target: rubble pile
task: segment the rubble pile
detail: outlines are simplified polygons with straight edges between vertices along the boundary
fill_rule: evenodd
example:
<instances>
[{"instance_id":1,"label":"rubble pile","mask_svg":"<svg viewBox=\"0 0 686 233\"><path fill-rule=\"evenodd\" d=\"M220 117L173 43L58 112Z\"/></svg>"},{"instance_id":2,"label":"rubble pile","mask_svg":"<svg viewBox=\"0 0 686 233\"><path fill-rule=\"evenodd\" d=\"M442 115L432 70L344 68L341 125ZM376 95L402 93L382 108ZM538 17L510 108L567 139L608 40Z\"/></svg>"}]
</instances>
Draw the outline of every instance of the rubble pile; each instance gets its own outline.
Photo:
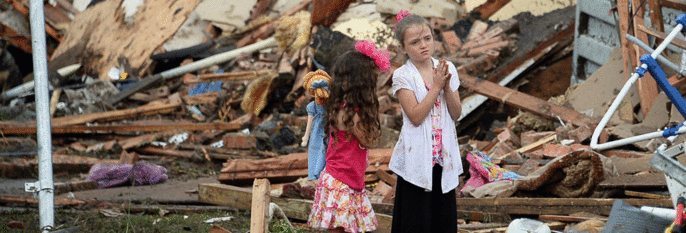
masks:
<instances>
[{"instance_id":1,"label":"rubble pile","mask_svg":"<svg viewBox=\"0 0 686 233\"><path fill-rule=\"evenodd\" d=\"M313 100L301 86L307 72L329 68L335 56L351 48L355 40L372 40L387 47L391 53L391 70L377 79L382 139L371 149L365 182L382 229L390 229L396 176L387 168L402 122L402 109L391 91L392 73L406 61L391 33L397 12L403 8L430 20L437 44L436 57L451 61L460 73L463 114L457 126L464 168L458 200L459 228L472 232L502 231L517 216L535 216L552 230L574 230L594 222L607 223L616 199L637 206L673 207L663 173L647 164L656 148L663 144L676 145L685 141L683 135L672 141L656 139L596 152L588 146L596 126L625 80L622 49L615 49L610 60L580 84L569 87L570 71L553 72L559 67L570 66L574 34L574 6L561 8L537 17L526 11L506 20L492 22L487 18L510 1L488 1L469 13L459 1L445 0L412 1L408 0L341 1L331 5L318 0L255 0L218 7L217 1L146 1L137 6L122 0L101 1L76 10L77 1L58 0L56 6L46 2L46 29L51 41L48 48L51 91L50 111L52 119L54 173L85 176L56 186L58 205L73 206L79 192L112 184L149 185L200 174L208 169L218 183L198 184L197 202L250 209L251 185L258 179L268 179L272 199L292 219L307 220L316 183L307 179L307 149L299 145L307 123L306 105ZM15 96L4 95L0 113L0 177L12 179L34 177L37 169L35 106L33 92L27 91ZM634 88L600 136L600 143L639 135L684 121L663 93L657 93L650 107L643 99L641 89ZM7 40L1 58L14 48L30 54L30 35L19 26L28 24L26 0L0 1L0 18L13 18L0 21L0 34ZM31 75L20 76L19 61L3 63L0 75L5 92L31 80ZM0 193L0 203L31 202L16 195ZM545 82L555 84L537 88L556 91L542 91L531 87ZM59 194L77 192L75 201ZM133 170L142 173L130 177ZM422 4L435 7L428 10Z\"/></svg>"}]
</instances>

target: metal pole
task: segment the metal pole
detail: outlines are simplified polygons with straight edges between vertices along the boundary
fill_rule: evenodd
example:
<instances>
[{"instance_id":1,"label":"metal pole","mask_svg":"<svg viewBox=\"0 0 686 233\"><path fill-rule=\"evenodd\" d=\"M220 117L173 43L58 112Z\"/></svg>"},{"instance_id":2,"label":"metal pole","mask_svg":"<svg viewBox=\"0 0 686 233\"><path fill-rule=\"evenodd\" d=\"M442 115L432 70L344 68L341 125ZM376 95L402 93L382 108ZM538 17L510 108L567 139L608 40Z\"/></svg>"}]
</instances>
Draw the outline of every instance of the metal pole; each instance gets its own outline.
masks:
<instances>
[{"instance_id":1,"label":"metal pole","mask_svg":"<svg viewBox=\"0 0 686 233\"><path fill-rule=\"evenodd\" d=\"M657 55L656 59L668 67L677 72L683 76L686 76L686 72L681 72L679 66L678 66L670 61L662 55ZM654 50L637 38L628 34L625 37L627 40L637 45L649 53L653 53L655 51Z\"/></svg>"},{"instance_id":2,"label":"metal pole","mask_svg":"<svg viewBox=\"0 0 686 233\"><path fill-rule=\"evenodd\" d=\"M39 181L32 184L28 182L25 186L28 191L38 192L39 204L40 226L42 232L50 232L54 227L54 190L51 147L51 126L49 110L49 96L46 40L44 10L43 0L30 0L30 22L32 46L35 88L37 119L37 132L39 163Z\"/></svg>"}]
</instances>

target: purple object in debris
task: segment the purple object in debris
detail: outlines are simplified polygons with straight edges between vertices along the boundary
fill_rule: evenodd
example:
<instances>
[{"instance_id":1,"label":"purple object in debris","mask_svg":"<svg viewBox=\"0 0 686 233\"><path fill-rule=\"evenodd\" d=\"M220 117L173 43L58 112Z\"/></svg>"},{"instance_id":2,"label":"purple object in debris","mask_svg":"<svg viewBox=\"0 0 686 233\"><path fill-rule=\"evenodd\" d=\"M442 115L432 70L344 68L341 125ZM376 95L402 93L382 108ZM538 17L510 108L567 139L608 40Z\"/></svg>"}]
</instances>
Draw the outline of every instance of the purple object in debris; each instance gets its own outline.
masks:
<instances>
[{"instance_id":1,"label":"purple object in debris","mask_svg":"<svg viewBox=\"0 0 686 233\"><path fill-rule=\"evenodd\" d=\"M124 184L130 181L135 185L144 185L162 183L167 179L166 168L158 165L146 163L126 164L111 164L99 163L92 166L89 172L88 180L98 181L99 188L104 188L116 186Z\"/></svg>"}]
</instances>

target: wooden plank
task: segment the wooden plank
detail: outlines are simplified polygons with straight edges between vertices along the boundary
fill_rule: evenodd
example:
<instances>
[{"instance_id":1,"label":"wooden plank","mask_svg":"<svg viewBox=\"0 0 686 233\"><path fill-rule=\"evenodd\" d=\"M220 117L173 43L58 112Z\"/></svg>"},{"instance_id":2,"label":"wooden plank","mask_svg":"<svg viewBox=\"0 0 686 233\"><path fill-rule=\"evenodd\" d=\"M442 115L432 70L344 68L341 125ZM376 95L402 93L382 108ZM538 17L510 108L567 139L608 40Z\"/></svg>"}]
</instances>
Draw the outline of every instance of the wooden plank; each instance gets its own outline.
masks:
<instances>
[{"instance_id":1,"label":"wooden plank","mask_svg":"<svg viewBox=\"0 0 686 233\"><path fill-rule=\"evenodd\" d=\"M188 159L201 158L198 156L196 157L194 152L187 151L183 151L172 149L165 149L157 147L151 146L147 146L135 150L142 155L155 155L168 156L181 158Z\"/></svg>"},{"instance_id":2,"label":"wooden plank","mask_svg":"<svg viewBox=\"0 0 686 233\"><path fill-rule=\"evenodd\" d=\"M636 199L586 198L457 198L457 207L464 210L474 211L495 212L500 213L522 215L537 215L541 214L558 215L567 215L580 212L586 212L596 214L609 216L613 205L616 200L622 200L633 206L654 206L659 207L672 208L672 202L668 199Z\"/></svg>"},{"instance_id":3,"label":"wooden plank","mask_svg":"<svg viewBox=\"0 0 686 233\"><path fill-rule=\"evenodd\" d=\"M250 232L261 233L269 232L268 231L269 212L270 198L269 194L270 190L270 182L266 179L256 179L254 182L252 192L252 200Z\"/></svg>"},{"instance_id":4,"label":"wooden plank","mask_svg":"<svg viewBox=\"0 0 686 233\"><path fill-rule=\"evenodd\" d=\"M103 133L107 134L115 132L121 133L126 132L150 132L173 131L179 130L190 131L222 130L231 131L242 129L243 125L232 123L193 123L181 122L179 123L149 124L150 125L77 125L55 126L51 128L51 134L86 134ZM27 123L19 122L0 122L0 131L7 135L14 134L36 134L36 126Z\"/></svg>"},{"instance_id":5,"label":"wooden plank","mask_svg":"<svg viewBox=\"0 0 686 233\"><path fill-rule=\"evenodd\" d=\"M273 73L273 71L264 69L266 70L245 71L239 72L216 73L208 74L203 74L199 75L197 79L189 80L185 81L185 83L190 84L205 82L212 81L238 81L253 80L261 77L268 74Z\"/></svg>"},{"instance_id":6,"label":"wooden plank","mask_svg":"<svg viewBox=\"0 0 686 233\"><path fill-rule=\"evenodd\" d=\"M662 11L661 0L649 0L650 17L651 21L652 27L657 29L659 31L664 32L664 26L662 17L663 17ZM661 39L656 39L655 44L660 44L663 40Z\"/></svg>"},{"instance_id":7,"label":"wooden plank","mask_svg":"<svg viewBox=\"0 0 686 233\"><path fill-rule=\"evenodd\" d=\"M632 64L633 58L632 60L633 55L630 52L631 45L627 39L623 35L628 34L629 22L630 15L629 12L629 0L617 0L617 7L620 33L620 39L622 51L623 63L625 79L628 79L634 71Z\"/></svg>"},{"instance_id":8,"label":"wooden plank","mask_svg":"<svg viewBox=\"0 0 686 233\"><path fill-rule=\"evenodd\" d=\"M589 220L597 219L598 220L605 221L609 220L606 218L602 218L582 217L569 216L555 215L539 215L538 219L541 220L548 220L564 222L581 222Z\"/></svg>"},{"instance_id":9,"label":"wooden plank","mask_svg":"<svg viewBox=\"0 0 686 233\"><path fill-rule=\"evenodd\" d=\"M243 188L229 185L209 183L198 184L198 200L204 203L234 207L240 210L250 210L252 201L252 188ZM270 196L271 201L281 207L287 217L300 220L307 221L310 213L313 202L312 200L285 198ZM392 205L372 203L373 208L375 212L388 213L389 206L392 213Z\"/></svg>"},{"instance_id":10,"label":"wooden plank","mask_svg":"<svg viewBox=\"0 0 686 233\"><path fill-rule=\"evenodd\" d=\"M652 199L671 199L671 196L667 195L662 195L649 193L633 191L629 190L625 190L625 195L627 196L634 197L638 197Z\"/></svg>"},{"instance_id":11,"label":"wooden plank","mask_svg":"<svg viewBox=\"0 0 686 233\"><path fill-rule=\"evenodd\" d=\"M522 147L518 149L513 152L512 153L524 153L529 152L542 147L545 144L550 142L551 141L555 140L557 134L553 134L549 136L535 142L526 146ZM502 159L506 157L511 154L511 153L508 153L496 159Z\"/></svg>"},{"instance_id":12,"label":"wooden plank","mask_svg":"<svg viewBox=\"0 0 686 233\"><path fill-rule=\"evenodd\" d=\"M308 177L307 168L295 169L289 169L284 169L273 170L255 171L245 171L230 173L221 173L217 178L220 183L227 184L238 185L245 184L245 182L256 178L265 178L269 179L273 182L291 182L303 177ZM374 174L378 170L391 171L387 164L384 164L379 166L368 166L368 167L365 173L368 174Z\"/></svg>"},{"instance_id":13,"label":"wooden plank","mask_svg":"<svg viewBox=\"0 0 686 233\"><path fill-rule=\"evenodd\" d=\"M123 0L116 1L103 1L89 8L83 13L76 15L69 25L69 29L53 54L53 58L62 55L68 55L62 59L50 60L58 67L78 63L83 59L90 60L81 67L98 74L100 79L107 80L111 79L107 75L111 68L120 66L120 59L127 59L129 65L139 72L131 76L143 77L151 70L147 69L154 63L149 57L175 34L201 0L173 1L144 1L142 5L138 7L138 13L131 16L136 24L129 24L125 22L120 11L112 9L120 9ZM70 51L78 46L82 46L82 51ZM98 59L89 59L96 56Z\"/></svg>"},{"instance_id":14,"label":"wooden plank","mask_svg":"<svg viewBox=\"0 0 686 233\"><path fill-rule=\"evenodd\" d=\"M181 105L180 103L152 103L140 107L128 109L110 111L80 115L52 118L51 123L53 127L76 125L80 124L96 122L97 121L108 121L131 118L135 117L169 113ZM35 121L30 121L29 124L35 124Z\"/></svg>"},{"instance_id":15,"label":"wooden plank","mask_svg":"<svg viewBox=\"0 0 686 233\"><path fill-rule=\"evenodd\" d=\"M637 91L638 89L642 115L646 116L653 104L658 94L659 89L656 82L649 73L645 73L644 77L639 79L637 82ZM640 4L632 4L634 14L633 23L634 28L638 28L638 25L644 26L645 24L644 19L645 5L641 6ZM634 67L637 67L641 65L640 56L648 53L637 45L633 45L634 51L636 54L634 62ZM646 33L640 30L634 30L635 36L646 44L648 41L648 37ZM640 2L645 4L645 1Z\"/></svg>"},{"instance_id":16,"label":"wooden plank","mask_svg":"<svg viewBox=\"0 0 686 233\"><path fill-rule=\"evenodd\" d=\"M389 184L391 186L395 187L397 180L394 176L383 170L377 170L375 174L382 180Z\"/></svg>"},{"instance_id":17,"label":"wooden plank","mask_svg":"<svg viewBox=\"0 0 686 233\"><path fill-rule=\"evenodd\" d=\"M637 29L640 31L648 34L662 40L666 38L668 34L664 32L658 31L656 30L643 25L637 25ZM672 44L682 49L686 49L686 41L677 37L672 40L671 44Z\"/></svg>"},{"instance_id":18,"label":"wooden plank","mask_svg":"<svg viewBox=\"0 0 686 233\"><path fill-rule=\"evenodd\" d=\"M459 75L463 87L473 90L477 93L506 104L514 106L520 109L534 113L545 117L557 121L559 116L565 122L570 122L577 126L585 125L592 128L599 122L595 119L587 116L571 109L554 104L512 89L498 85L489 81L476 78L464 73Z\"/></svg>"},{"instance_id":19,"label":"wooden plank","mask_svg":"<svg viewBox=\"0 0 686 233\"><path fill-rule=\"evenodd\" d=\"M661 3L663 7L666 7L683 11L686 11L686 3L680 1L674 0L660 0L660 4Z\"/></svg>"}]
</instances>

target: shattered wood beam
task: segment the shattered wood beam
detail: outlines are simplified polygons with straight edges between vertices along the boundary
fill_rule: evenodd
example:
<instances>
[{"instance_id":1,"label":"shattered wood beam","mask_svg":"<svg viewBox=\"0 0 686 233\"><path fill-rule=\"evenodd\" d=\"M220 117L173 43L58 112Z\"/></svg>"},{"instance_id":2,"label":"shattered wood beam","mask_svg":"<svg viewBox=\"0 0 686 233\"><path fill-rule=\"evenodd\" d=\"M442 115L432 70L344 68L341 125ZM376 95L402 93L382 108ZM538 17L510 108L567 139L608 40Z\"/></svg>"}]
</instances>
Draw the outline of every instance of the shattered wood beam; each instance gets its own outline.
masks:
<instances>
[{"instance_id":1,"label":"shattered wood beam","mask_svg":"<svg viewBox=\"0 0 686 233\"><path fill-rule=\"evenodd\" d=\"M503 7L511 1L512 0L487 0L486 2L474 9L474 11L479 12L482 19L487 19L497 12Z\"/></svg>"},{"instance_id":2,"label":"shattered wood beam","mask_svg":"<svg viewBox=\"0 0 686 233\"><path fill-rule=\"evenodd\" d=\"M190 131L222 130L233 131L241 129L243 125L230 123L168 123L164 124L136 125L77 125L55 126L51 128L51 134L83 134L106 133L119 132L117 133L128 132L150 132L173 131L179 130ZM36 128L35 124L31 124L20 122L0 122L0 132L1 132L7 135L12 134L36 134Z\"/></svg>"},{"instance_id":3,"label":"shattered wood beam","mask_svg":"<svg viewBox=\"0 0 686 233\"><path fill-rule=\"evenodd\" d=\"M624 199L602 198L457 198L457 203L458 209L474 211L480 211L500 213L520 215L537 215L541 214L558 215L567 215L580 212L585 212L603 215L609 215L613 205L616 200L621 200L633 206L651 206L673 208L672 203L670 199Z\"/></svg>"},{"instance_id":4,"label":"shattered wood beam","mask_svg":"<svg viewBox=\"0 0 686 233\"><path fill-rule=\"evenodd\" d=\"M155 155L168 156L187 159L192 159L196 158L195 154L194 152L186 151L182 151L171 149L165 149L157 147L151 146L148 146L140 148L135 150L140 154L145 155ZM198 155L197 158L201 158Z\"/></svg>"},{"instance_id":5,"label":"shattered wood beam","mask_svg":"<svg viewBox=\"0 0 686 233\"><path fill-rule=\"evenodd\" d=\"M493 82L497 81L499 85L504 86L519 76L529 68L541 62L542 58L566 47L573 41L574 29L574 24L572 23L556 33L549 39L539 44L528 52L498 71L496 71L493 75L489 75L488 80ZM480 95L473 95L463 99L463 108L462 113L458 121L463 119L487 100L487 97Z\"/></svg>"},{"instance_id":6,"label":"shattered wood beam","mask_svg":"<svg viewBox=\"0 0 686 233\"><path fill-rule=\"evenodd\" d=\"M239 159L228 161L221 170L218 181L225 184L242 184L246 182L252 182L253 179L260 178L266 178L283 181L290 181L298 178L307 176L307 153L295 153L274 158L256 160L250 159ZM365 172L369 174L375 173L378 170L390 171L388 166L393 148L385 149L372 149L369 153L369 164Z\"/></svg>"},{"instance_id":7,"label":"shattered wood beam","mask_svg":"<svg viewBox=\"0 0 686 233\"><path fill-rule=\"evenodd\" d=\"M620 35L625 35L629 34L629 20L630 16L629 11L629 0L617 0L617 6ZM625 36L620 36L620 41L621 45L624 71L625 79L629 79L630 75L634 72L632 65L633 57L632 53L630 53L631 49L631 45Z\"/></svg>"},{"instance_id":8,"label":"shattered wood beam","mask_svg":"<svg viewBox=\"0 0 686 233\"><path fill-rule=\"evenodd\" d=\"M276 184L278 181L285 182L297 180L299 178L308 176L308 172L307 168L297 169L291 169L285 168L283 169L275 170L253 171L247 171L227 173L222 172L217 179L220 183L227 184L233 184L238 185L243 184L257 178L262 178L273 179ZM365 174L372 174L379 170L391 171L387 164L383 164L378 166L371 165L366 169Z\"/></svg>"},{"instance_id":9,"label":"shattered wood beam","mask_svg":"<svg viewBox=\"0 0 686 233\"><path fill-rule=\"evenodd\" d=\"M501 86L489 81L476 78L466 74L459 74L461 81L461 85L466 88L473 90L477 93L506 104L514 106L520 109L534 113L556 121L558 120L558 117L565 122L570 122L574 125L578 126L585 125L592 128L599 122L595 119L587 116L571 109L557 105L509 88Z\"/></svg>"},{"instance_id":10,"label":"shattered wood beam","mask_svg":"<svg viewBox=\"0 0 686 233\"><path fill-rule=\"evenodd\" d=\"M80 124L96 122L97 121L109 121L123 119L133 118L135 117L169 113L181 105L180 103L172 103L168 104L162 103L154 103L135 108L95 113L80 115L52 118L51 123L53 127L76 125ZM31 124L35 124L35 120L28 123Z\"/></svg>"},{"instance_id":11,"label":"shattered wood beam","mask_svg":"<svg viewBox=\"0 0 686 233\"><path fill-rule=\"evenodd\" d=\"M0 203L6 204L21 205L38 205L38 199L31 196L0 196ZM62 197L55 197L54 204L56 206L61 206L65 207L70 206L77 206L82 205L87 202L82 200L70 198Z\"/></svg>"},{"instance_id":12,"label":"shattered wood beam","mask_svg":"<svg viewBox=\"0 0 686 233\"><path fill-rule=\"evenodd\" d=\"M639 95L641 109L643 116L646 116L651 108L658 94L658 86L650 73L645 73L644 77L637 81L637 88ZM634 28L645 25L644 19L645 5L636 4L632 4L634 14L633 23ZM634 43L633 48L635 53L634 62L635 67L639 67L641 65L640 56L649 53L636 45ZM648 42L648 37L646 33L640 30L634 30L635 36L640 40L646 43ZM647 4L643 0L640 4Z\"/></svg>"},{"instance_id":13,"label":"shattered wood beam","mask_svg":"<svg viewBox=\"0 0 686 233\"><path fill-rule=\"evenodd\" d=\"M664 7L675 9L683 11L686 11L686 3L678 1L672 0L660 0L661 5Z\"/></svg>"}]
</instances>

